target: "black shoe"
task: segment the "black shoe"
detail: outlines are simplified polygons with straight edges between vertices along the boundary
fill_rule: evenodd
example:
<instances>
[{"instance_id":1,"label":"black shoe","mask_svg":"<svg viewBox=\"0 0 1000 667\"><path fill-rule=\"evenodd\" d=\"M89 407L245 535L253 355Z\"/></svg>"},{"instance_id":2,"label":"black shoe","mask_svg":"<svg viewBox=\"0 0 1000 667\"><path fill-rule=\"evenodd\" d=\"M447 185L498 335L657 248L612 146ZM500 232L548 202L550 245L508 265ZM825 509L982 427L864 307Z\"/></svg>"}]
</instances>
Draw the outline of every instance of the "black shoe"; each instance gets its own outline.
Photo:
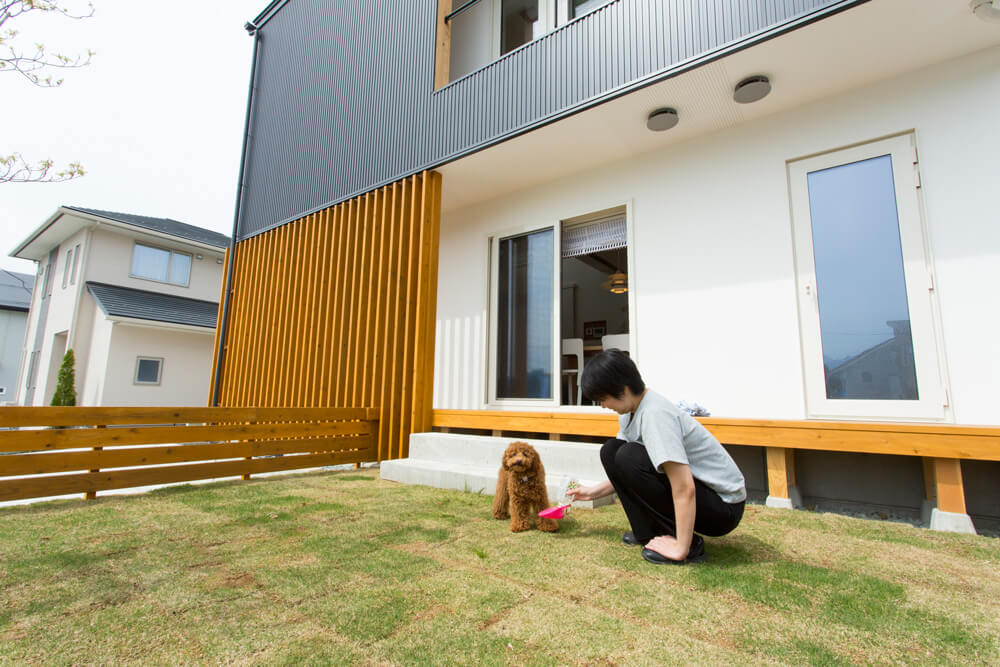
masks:
<instances>
[{"instance_id":1,"label":"black shoe","mask_svg":"<svg viewBox=\"0 0 1000 667\"><path fill-rule=\"evenodd\" d=\"M625 545L630 546L636 546L640 544L636 538L633 532L628 532L622 535L622 541Z\"/></svg>"},{"instance_id":2,"label":"black shoe","mask_svg":"<svg viewBox=\"0 0 1000 667\"><path fill-rule=\"evenodd\" d=\"M641 553L642 557L649 562L656 564L663 564L682 565L688 563L704 562L707 559L704 546L704 540L698 535L694 535L690 549L687 558L681 561L670 559L656 552L644 547Z\"/></svg>"}]
</instances>

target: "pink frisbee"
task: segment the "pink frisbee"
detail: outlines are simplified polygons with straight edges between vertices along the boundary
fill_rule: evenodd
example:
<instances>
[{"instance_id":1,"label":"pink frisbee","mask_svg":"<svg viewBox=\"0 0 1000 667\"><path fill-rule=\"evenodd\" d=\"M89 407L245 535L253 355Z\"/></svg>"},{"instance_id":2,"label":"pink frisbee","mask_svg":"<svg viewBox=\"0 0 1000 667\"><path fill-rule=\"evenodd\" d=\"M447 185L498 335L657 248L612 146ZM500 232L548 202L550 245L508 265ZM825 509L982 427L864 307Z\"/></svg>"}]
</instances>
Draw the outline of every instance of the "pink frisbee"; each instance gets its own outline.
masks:
<instances>
[{"instance_id":1,"label":"pink frisbee","mask_svg":"<svg viewBox=\"0 0 1000 667\"><path fill-rule=\"evenodd\" d=\"M570 507L570 504L566 504L548 508L539 512L538 516L543 518L558 519L564 518L566 513L566 509Z\"/></svg>"}]
</instances>

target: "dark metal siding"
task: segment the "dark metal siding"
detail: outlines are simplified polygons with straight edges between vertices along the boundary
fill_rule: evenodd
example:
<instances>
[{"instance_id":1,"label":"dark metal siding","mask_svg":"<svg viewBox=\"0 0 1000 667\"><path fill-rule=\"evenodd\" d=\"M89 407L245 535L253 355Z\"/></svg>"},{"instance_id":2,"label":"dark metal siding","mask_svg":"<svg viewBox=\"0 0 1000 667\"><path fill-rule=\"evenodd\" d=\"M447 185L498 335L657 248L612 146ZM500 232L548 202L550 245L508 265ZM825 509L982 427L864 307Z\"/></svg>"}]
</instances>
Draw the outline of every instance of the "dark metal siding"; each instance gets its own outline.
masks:
<instances>
[{"instance_id":1,"label":"dark metal siding","mask_svg":"<svg viewBox=\"0 0 1000 667\"><path fill-rule=\"evenodd\" d=\"M289 0L263 24L247 156L245 202L239 218L240 240L421 170L432 167L691 66L729 50L760 41L780 31L867 0L615 0L435 92L433 86L437 0Z\"/></svg>"}]
</instances>

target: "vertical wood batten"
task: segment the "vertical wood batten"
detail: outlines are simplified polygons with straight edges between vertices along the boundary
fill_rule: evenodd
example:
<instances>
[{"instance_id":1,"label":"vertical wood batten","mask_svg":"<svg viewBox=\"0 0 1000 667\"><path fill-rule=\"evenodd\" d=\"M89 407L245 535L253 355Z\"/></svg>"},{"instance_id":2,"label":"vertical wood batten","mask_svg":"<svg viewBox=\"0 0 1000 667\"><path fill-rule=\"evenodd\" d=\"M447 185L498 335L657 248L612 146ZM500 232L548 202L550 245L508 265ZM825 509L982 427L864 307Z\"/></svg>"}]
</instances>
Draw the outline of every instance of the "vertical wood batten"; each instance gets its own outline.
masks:
<instances>
[{"instance_id":1,"label":"vertical wood batten","mask_svg":"<svg viewBox=\"0 0 1000 667\"><path fill-rule=\"evenodd\" d=\"M377 436L377 459L406 456L410 432L430 429L440 223L441 176L425 172L240 242L234 261L234 281L229 294L232 321L225 335L220 398L223 405L267 407L377 407L381 415Z\"/></svg>"}]
</instances>

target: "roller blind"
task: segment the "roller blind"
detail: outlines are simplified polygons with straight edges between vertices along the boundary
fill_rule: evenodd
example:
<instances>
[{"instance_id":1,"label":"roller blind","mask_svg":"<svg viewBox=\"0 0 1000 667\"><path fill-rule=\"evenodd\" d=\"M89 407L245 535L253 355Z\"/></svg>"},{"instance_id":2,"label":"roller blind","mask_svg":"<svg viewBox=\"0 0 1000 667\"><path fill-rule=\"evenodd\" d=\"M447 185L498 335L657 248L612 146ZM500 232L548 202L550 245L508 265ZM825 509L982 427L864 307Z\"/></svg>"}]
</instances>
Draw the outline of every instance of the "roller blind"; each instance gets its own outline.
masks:
<instances>
[{"instance_id":1,"label":"roller blind","mask_svg":"<svg viewBox=\"0 0 1000 667\"><path fill-rule=\"evenodd\" d=\"M565 258L620 248L627 247L626 217L622 215L601 220L565 226L562 231L561 256Z\"/></svg>"}]
</instances>

